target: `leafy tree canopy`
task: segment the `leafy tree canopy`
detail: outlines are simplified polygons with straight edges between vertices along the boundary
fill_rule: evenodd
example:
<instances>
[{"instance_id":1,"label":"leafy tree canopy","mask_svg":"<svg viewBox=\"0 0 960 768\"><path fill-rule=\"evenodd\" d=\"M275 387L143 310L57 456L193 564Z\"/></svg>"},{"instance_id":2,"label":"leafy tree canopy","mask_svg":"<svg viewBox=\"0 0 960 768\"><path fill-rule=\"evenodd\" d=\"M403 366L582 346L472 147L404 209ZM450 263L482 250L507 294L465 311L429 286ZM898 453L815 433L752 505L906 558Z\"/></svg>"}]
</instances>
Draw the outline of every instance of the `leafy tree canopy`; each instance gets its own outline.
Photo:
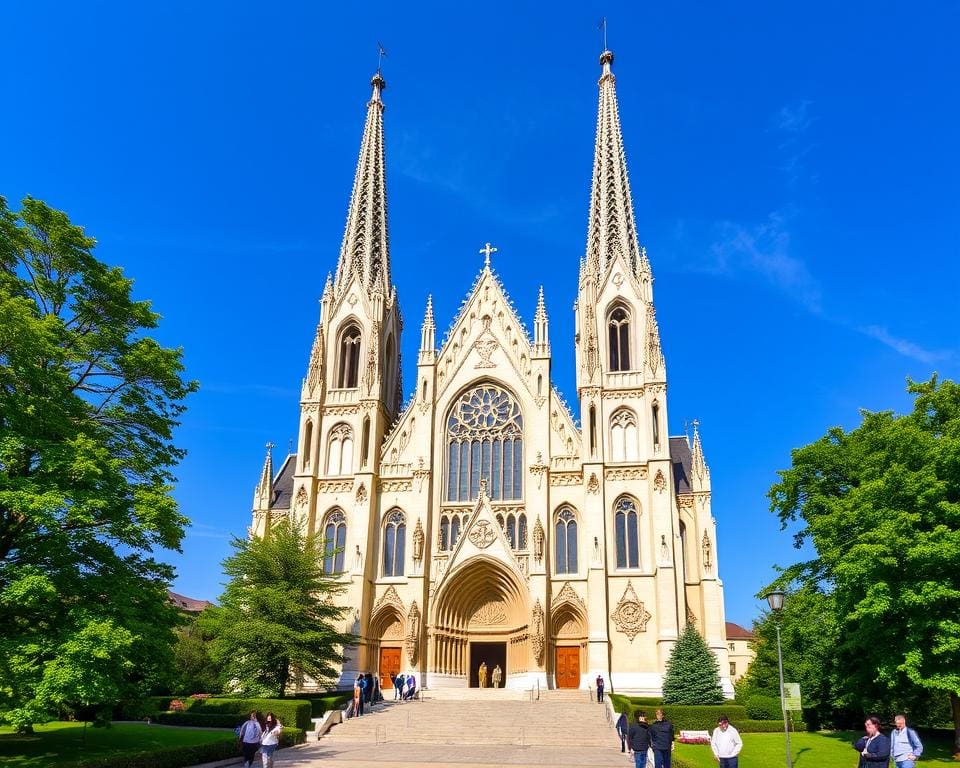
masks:
<instances>
[{"instance_id":1,"label":"leafy tree canopy","mask_svg":"<svg viewBox=\"0 0 960 768\"><path fill-rule=\"evenodd\" d=\"M205 610L199 619L202 630L214 638L209 649L215 661L224 671L226 684L238 693L255 696L285 696L289 686L304 675L322 685L335 682L335 664L342 660L342 647L355 642L355 637L336 629L348 609L334 605L334 598L345 589L334 575L325 574L323 568L324 548L328 543L313 535L305 534L298 521L286 518L272 526L268 536L246 540L235 538L232 544L235 552L223 562L223 567L229 579L219 605Z\"/></svg>"},{"instance_id":2,"label":"leafy tree canopy","mask_svg":"<svg viewBox=\"0 0 960 768\"><path fill-rule=\"evenodd\" d=\"M799 524L795 545L812 544L817 557L785 569L777 583L830 594L837 631L835 657L847 688L864 701L886 700L910 690L929 696L951 697L960 751L960 386L952 381L939 382L935 375L929 382L909 383L908 391L916 396L913 411L899 417L890 412L863 412L861 426L850 432L834 427L821 439L792 453L792 468L780 472L780 481L770 489L771 508L784 525Z\"/></svg>"},{"instance_id":3,"label":"leafy tree canopy","mask_svg":"<svg viewBox=\"0 0 960 768\"><path fill-rule=\"evenodd\" d=\"M667 661L663 685L663 704L704 705L721 704L725 701L720 681L718 660L692 623L688 623L675 644Z\"/></svg>"},{"instance_id":4,"label":"leafy tree canopy","mask_svg":"<svg viewBox=\"0 0 960 768\"><path fill-rule=\"evenodd\" d=\"M146 334L159 321L148 302L132 299L132 280L93 257L94 241L63 214L28 196L14 213L0 196L0 627L0 714L24 729L54 708L106 704L155 685L169 656L176 613L167 605L166 588L173 572L151 556L158 549L178 549L186 522L171 497L172 469L184 454L171 441L185 398L197 385L184 380L180 349L166 349Z\"/></svg>"}]
</instances>

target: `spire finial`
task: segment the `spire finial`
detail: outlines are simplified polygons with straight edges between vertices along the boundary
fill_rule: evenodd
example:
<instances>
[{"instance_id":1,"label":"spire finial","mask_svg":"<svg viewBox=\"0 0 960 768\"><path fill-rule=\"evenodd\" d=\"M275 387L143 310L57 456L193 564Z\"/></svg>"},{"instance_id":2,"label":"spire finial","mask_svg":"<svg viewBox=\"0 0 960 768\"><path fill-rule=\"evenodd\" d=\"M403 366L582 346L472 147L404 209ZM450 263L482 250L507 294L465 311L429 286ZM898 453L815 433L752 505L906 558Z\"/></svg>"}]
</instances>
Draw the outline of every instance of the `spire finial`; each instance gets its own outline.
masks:
<instances>
[{"instance_id":1,"label":"spire finial","mask_svg":"<svg viewBox=\"0 0 960 768\"><path fill-rule=\"evenodd\" d=\"M480 249L479 253L485 254L484 266L486 269L490 269L490 255L498 251L496 247L491 246L491 243L487 242L484 248Z\"/></svg>"}]
</instances>

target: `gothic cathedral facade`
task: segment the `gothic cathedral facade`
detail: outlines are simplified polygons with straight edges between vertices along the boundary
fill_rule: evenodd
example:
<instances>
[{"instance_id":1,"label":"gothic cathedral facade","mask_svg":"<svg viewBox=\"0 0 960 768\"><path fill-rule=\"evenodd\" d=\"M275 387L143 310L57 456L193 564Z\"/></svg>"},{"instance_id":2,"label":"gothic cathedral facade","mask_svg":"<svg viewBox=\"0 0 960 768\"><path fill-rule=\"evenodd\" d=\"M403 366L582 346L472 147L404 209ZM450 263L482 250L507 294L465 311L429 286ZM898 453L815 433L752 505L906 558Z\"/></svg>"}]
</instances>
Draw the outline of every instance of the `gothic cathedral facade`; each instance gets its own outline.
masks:
<instances>
[{"instance_id":1,"label":"gothic cathedral facade","mask_svg":"<svg viewBox=\"0 0 960 768\"><path fill-rule=\"evenodd\" d=\"M302 388L298 446L275 473L269 452L255 493L251 535L265 536L274 521L291 516L327 541L326 569L342 578L356 645L346 649L341 683L370 670L388 687L390 673L413 671L422 687L476 687L480 665L501 666L503 687L590 687L598 674L616 691L658 695L670 650L685 622L694 622L718 657L724 688L730 696L723 591L719 575L709 472L696 427L692 438L668 436L667 376L655 313L650 262L636 235L612 69L613 54L602 53L599 106L586 253L580 265L576 318L575 358L581 425L551 383L552 358L547 314L541 288L531 340L487 258L446 338L437 346L432 303L427 301L416 368L415 393L401 409L399 296L391 283L384 160L382 76L374 76L339 261L321 296L321 315Z\"/></svg>"}]
</instances>

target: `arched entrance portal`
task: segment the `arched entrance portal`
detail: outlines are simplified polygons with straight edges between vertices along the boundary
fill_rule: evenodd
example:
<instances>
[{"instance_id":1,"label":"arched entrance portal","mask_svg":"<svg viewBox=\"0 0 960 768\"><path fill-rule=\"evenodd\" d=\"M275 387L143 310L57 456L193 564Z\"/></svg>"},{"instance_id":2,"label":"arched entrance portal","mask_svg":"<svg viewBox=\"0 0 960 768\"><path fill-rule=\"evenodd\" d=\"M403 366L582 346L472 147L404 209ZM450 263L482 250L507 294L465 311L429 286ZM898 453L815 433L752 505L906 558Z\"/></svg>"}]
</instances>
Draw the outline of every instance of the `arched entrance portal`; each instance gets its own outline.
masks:
<instances>
[{"instance_id":1,"label":"arched entrance portal","mask_svg":"<svg viewBox=\"0 0 960 768\"><path fill-rule=\"evenodd\" d=\"M572 602L568 601L560 604L554 609L552 617L552 632L554 687L559 688L580 688L582 675L585 670L587 641L586 622L582 610Z\"/></svg>"},{"instance_id":2,"label":"arched entrance portal","mask_svg":"<svg viewBox=\"0 0 960 768\"><path fill-rule=\"evenodd\" d=\"M500 687L509 687L511 679L517 680L529 670L529 642L528 631L529 599L527 589L514 574L502 565L488 558L478 557L470 560L450 576L435 599L428 660L431 685L437 687L480 686L479 666L486 661L485 687L492 687L494 666L499 665L501 669Z\"/></svg>"}]
</instances>

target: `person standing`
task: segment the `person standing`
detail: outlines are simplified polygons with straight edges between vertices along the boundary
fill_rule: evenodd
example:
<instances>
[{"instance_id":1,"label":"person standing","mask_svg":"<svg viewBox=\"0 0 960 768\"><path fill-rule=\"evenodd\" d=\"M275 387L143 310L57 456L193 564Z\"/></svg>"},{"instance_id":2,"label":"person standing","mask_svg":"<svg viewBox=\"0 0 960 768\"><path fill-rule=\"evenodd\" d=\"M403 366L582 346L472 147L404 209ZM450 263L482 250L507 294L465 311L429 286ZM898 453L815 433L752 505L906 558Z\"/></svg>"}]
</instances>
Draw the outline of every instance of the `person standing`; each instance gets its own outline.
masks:
<instances>
[{"instance_id":1,"label":"person standing","mask_svg":"<svg viewBox=\"0 0 960 768\"><path fill-rule=\"evenodd\" d=\"M480 688L485 688L487 681L487 666L485 661L480 664L478 671L478 680Z\"/></svg>"},{"instance_id":2,"label":"person standing","mask_svg":"<svg viewBox=\"0 0 960 768\"><path fill-rule=\"evenodd\" d=\"M596 680L597 702L601 704L603 700L604 688L604 681L603 676L598 674Z\"/></svg>"},{"instance_id":3,"label":"person standing","mask_svg":"<svg viewBox=\"0 0 960 768\"><path fill-rule=\"evenodd\" d=\"M395 700L402 700L403 698L405 683L405 675L398 673L394 681L395 695Z\"/></svg>"},{"instance_id":4,"label":"person standing","mask_svg":"<svg viewBox=\"0 0 960 768\"><path fill-rule=\"evenodd\" d=\"M502 672L501 668L498 663L494 669L492 673L492 688L499 688L502 678Z\"/></svg>"},{"instance_id":5,"label":"person standing","mask_svg":"<svg viewBox=\"0 0 960 768\"><path fill-rule=\"evenodd\" d=\"M251 768L255 760L256 753L260 748L260 744L263 731L258 718L258 713L255 711L250 711L248 720L241 725L238 737L240 741L241 750L243 757L243 764L244 768Z\"/></svg>"},{"instance_id":6,"label":"person standing","mask_svg":"<svg viewBox=\"0 0 960 768\"><path fill-rule=\"evenodd\" d=\"M665 718L663 709L656 709L656 720L650 725L650 729L655 768L671 768L672 750L674 746L674 728L671 722Z\"/></svg>"},{"instance_id":7,"label":"person standing","mask_svg":"<svg viewBox=\"0 0 960 768\"><path fill-rule=\"evenodd\" d=\"M263 768L273 768L274 762L274 754L279 745L279 741L282 730L282 725L272 712L268 712L266 716L261 739L261 755Z\"/></svg>"},{"instance_id":8,"label":"person standing","mask_svg":"<svg viewBox=\"0 0 960 768\"><path fill-rule=\"evenodd\" d=\"M711 748L715 757L718 761L720 768L738 768L738 757L743 745L738 730L730 724L727 716L721 716L718 720L718 724L711 737Z\"/></svg>"},{"instance_id":9,"label":"person standing","mask_svg":"<svg viewBox=\"0 0 960 768\"><path fill-rule=\"evenodd\" d=\"M362 674L357 677L354 688L354 716L362 716L363 712L363 677Z\"/></svg>"},{"instance_id":10,"label":"person standing","mask_svg":"<svg viewBox=\"0 0 960 768\"><path fill-rule=\"evenodd\" d=\"M871 716L866 719L865 724L866 735L860 738L853 746L860 754L858 768L875 768L888 765L890 755L890 740L880 730L880 720L875 716Z\"/></svg>"},{"instance_id":11,"label":"person standing","mask_svg":"<svg viewBox=\"0 0 960 768\"><path fill-rule=\"evenodd\" d=\"M620 716L616 722L616 730L621 742L621 751L622 753L626 751L626 743L628 734L629 726L627 715L625 712L621 712Z\"/></svg>"},{"instance_id":12,"label":"person standing","mask_svg":"<svg viewBox=\"0 0 960 768\"><path fill-rule=\"evenodd\" d=\"M904 714L899 714L895 716L895 728L891 732L889 739L891 743L891 756L897 768L914 768L916 762L923 752L923 745L914 729L907 727Z\"/></svg>"},{"instance_id":13,"label":"person standing","mask_svg":"<svg viewBox=\"0 0 960 768\"><path fill-rule=\"evenodd\" d=\"M628 740L630 752L634 759L635 764L635 768L646 768L649 748L651 743L650 738L649 725L647 720L645 711L639 710L636 714L636 718L637 722L629 728L628 735Z\"/></svg>"}]
</instances>

